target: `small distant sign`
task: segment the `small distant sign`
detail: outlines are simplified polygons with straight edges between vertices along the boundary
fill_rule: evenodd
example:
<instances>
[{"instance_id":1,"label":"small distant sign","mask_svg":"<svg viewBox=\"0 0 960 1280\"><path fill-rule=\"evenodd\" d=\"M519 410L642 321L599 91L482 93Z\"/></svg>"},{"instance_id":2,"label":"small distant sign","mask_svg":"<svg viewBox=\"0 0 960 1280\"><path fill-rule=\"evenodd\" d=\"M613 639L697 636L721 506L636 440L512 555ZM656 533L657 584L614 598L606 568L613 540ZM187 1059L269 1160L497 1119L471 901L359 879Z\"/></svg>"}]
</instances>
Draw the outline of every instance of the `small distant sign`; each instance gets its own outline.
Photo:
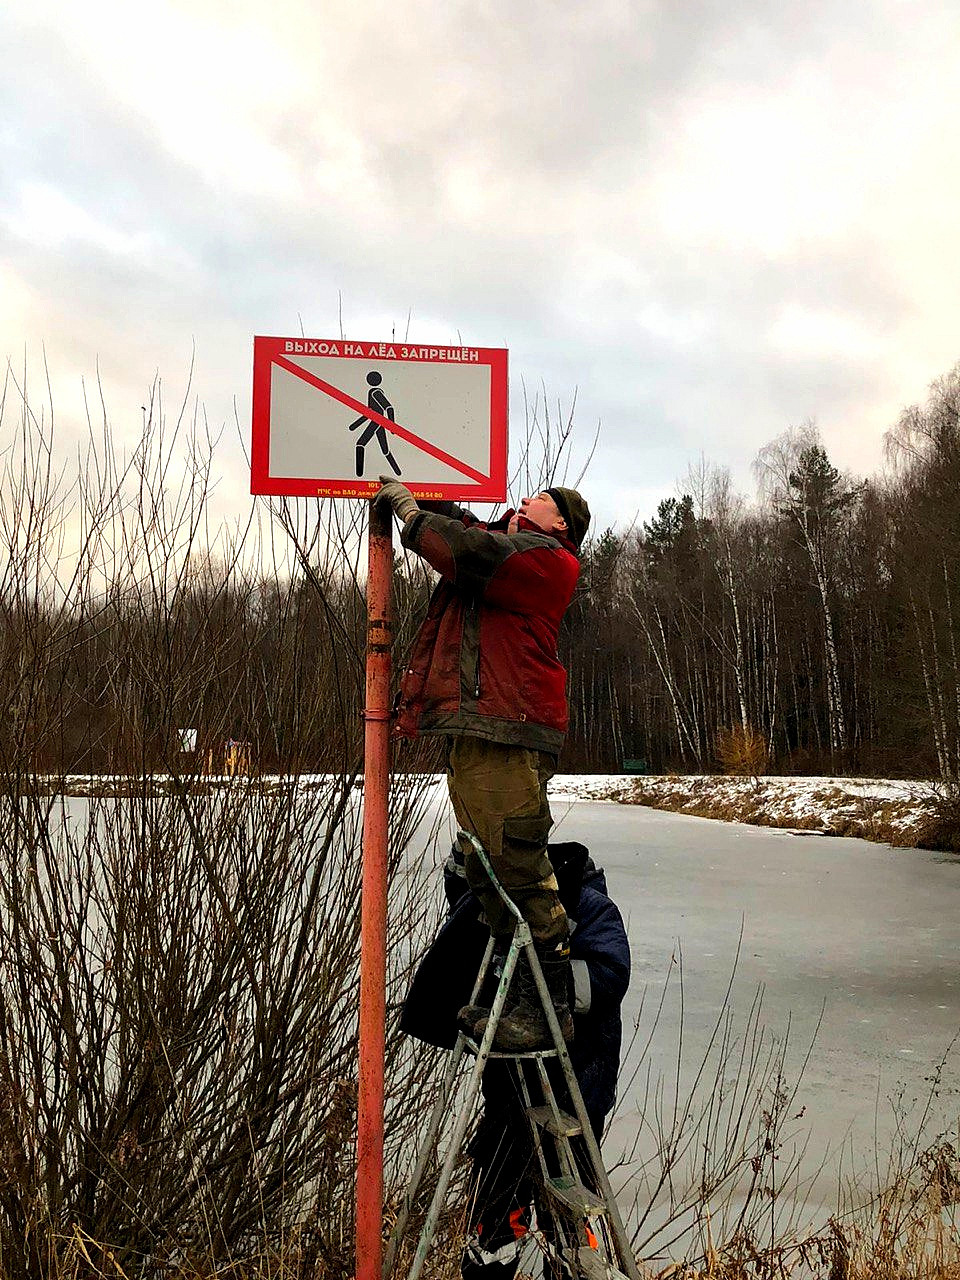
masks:
<instances>
[{"instance_id":1,"label":"small distant sign","mask_svg":"<svg viewBox=\"0 0 960 1280\"><path fill-rule=\"evenodd\" d=\"M380 474L397 477L418 497L502 501L506 495L507 437L507 349L297 338L255 337L254 344L251 493L322 497L369 497L378 487Z\"/></svg>"},{"instance_id":2,"label":"small distant sign","mask_svg":"<svg viewBox=\"0 0 960 1280\"><path fill-rule=\"evenodd\" d=\"M186 753L196 752L198 732L196 728L180 728L178 734L180 751Z\"/></svg>"}]
</instances>

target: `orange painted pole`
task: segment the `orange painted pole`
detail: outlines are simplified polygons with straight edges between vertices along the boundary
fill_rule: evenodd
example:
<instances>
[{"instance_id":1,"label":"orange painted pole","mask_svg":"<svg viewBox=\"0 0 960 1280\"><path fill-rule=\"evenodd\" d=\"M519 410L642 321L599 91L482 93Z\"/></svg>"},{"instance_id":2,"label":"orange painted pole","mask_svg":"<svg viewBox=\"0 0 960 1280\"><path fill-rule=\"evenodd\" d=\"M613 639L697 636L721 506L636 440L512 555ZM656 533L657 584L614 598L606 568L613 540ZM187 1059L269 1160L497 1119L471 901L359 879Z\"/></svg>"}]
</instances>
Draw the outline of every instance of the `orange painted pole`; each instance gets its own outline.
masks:
<instances>
[{"instance_id":1,"label":"orange painted pole","mask_svg":"<svg viewBox=\"0 0 960 1280\"><path fill-rule=\"evenodd\" d=\"M390 673L391 663L392 510L385 504L379 507L370 503L368 553L363 848L361 920L358 1123L356 1201L356 1280L381 1280L382 1250L384 1109L384 1035L385 1013L387 856L388 840Z\"/></svg>"}]
</instances>

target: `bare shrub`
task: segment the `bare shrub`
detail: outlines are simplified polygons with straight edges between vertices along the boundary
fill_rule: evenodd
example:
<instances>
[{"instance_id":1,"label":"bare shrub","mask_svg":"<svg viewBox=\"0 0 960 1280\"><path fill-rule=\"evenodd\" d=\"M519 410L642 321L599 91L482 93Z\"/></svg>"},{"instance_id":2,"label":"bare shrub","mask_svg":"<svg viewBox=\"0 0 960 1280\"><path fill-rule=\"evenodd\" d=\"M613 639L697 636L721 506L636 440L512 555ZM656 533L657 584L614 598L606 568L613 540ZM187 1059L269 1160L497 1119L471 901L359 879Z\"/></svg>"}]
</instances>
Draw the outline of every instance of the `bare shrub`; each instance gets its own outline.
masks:
<instances>
[{"instance_id":1,"label":"bare shrub","mask_svg":"<svg viewBox=\"0 0 960 1280\"><path fill-rule=\"evenodd\" d=\"M636 1139L621 1154L619 1165L626 1173L617 1196L633 1196L633 1241L639 1256L667 1260L680 1256L707 1268L731 1242L750 1242L763 1249L795 1238L796 1193L806 1141L797 1093L804 1065L793 1083L786 1082L789 1036L775 1037L762 1024L762 990L757 990L744 1015L738 1016L732 998L737 959L707 1044L699 1058L689 1063L685 1045L683 963L678 945L659 1004L642 1041L638 1032L644 1020L642 1007L622 1074L633 1084L643 1080ZM671 1076L656 1079L645 1062L656 1028L676 1017L676 1070Z\"/></svg>"},{"instance_id":2,"label":"bare shrub","mask_svg":"<svg viewBox=\"0 0 960 1280\"><path fill-rule=\"evenodd\" d=\"M895 1138L876 1165L876 1185L865 1187L854 1182L843 1189L840 1208L831 1224L842 1250L843 1276L851 1280L875 1276L909 1276L921 1280L954 1280L960 1273L960 1133L955 1122L946 1130L937 1131L937 1100L951 1091L949 1071L956 1046L955 1038L928 1078L928 1093L908 1106L901 1095L894 1098Z\"/></svg>"},{"instance_id":3,"label":"bare shrub","mask_svg":"<svg viewBox=\"0 0 960 1280\"><path fill-rule=\"evenodd\" d=\"M914 835L916 847L960 853L960 783L941 782L930 788L926 796L926 814Z\"/></svg>"},{"instance_id":4,"label":"bare shrub","mask_svg":"<svg viewBox=\"0 0 960 1280\"><path fill-rule=\"evenodd\" d=\"M360 875L359 779L364 635L361 519L334 504L256 507L232 530L209 524L214 441L183 406L169 423L158 385L151 395L140 442L127 460L116 455L106 420L74 459L59 454L48 405L36 413L24 388L3 400L5 444L0 482L0 1171L0 1271L13 1280L43 1280L52 1275L352 1275ZM414 772L422 753L410 750L391 807L391 1009L432 906L405 851L415 835L424 843L431 782ZM417 1129L435 1060L389 1033L387 1048L387 1180ZM219 762L226 739L243 741L251 772L230 778L208 773L208 747ZM197 728L197 749L182 752L179 729ZM79 788L70 774L81 769L102 775Z\"/></svg>"},{"instance_id":5,"label":"bare shrub","mask_svg":"<svg viewBox=\"0 0 960 1280\"><path fill-rule=\"evenodd\" d=\"M942 1131L938 1101L953 1093L949 1068L957 1041L950 1045L928 1079L928 1092L907 1106L900 1095L893 1099L894 1132L888 1148L875 1151L871 1183L837 1181L837 1209L820 1221L817 1200L807 1204L807 1193L825 1166L829 1153L811 1153L809 1124L800 1093L805 1069L816 1049L816 1030L791 1077L788 1073L789 1028L779 1037L762 1025L762 988L739 1013L733 996L737 960L706 1046L695 1059L687 1053L682 953L677 947L660 1000L649 1021L641 1007L625 1057L620 1086L643 1084L637 1107L637 1136L622 1152L613 1181L621 1201L634 1199L629 1223L645 1274L664 1280L759 1280L793 1276L819 1280L864 1280L900 1276L924 1280L957 1280L960 1273L960 1136L955 1122ZM647 1056L655 1034L676 1022L675 1067L657 1077Z\"/></svg>"}]
</instances>

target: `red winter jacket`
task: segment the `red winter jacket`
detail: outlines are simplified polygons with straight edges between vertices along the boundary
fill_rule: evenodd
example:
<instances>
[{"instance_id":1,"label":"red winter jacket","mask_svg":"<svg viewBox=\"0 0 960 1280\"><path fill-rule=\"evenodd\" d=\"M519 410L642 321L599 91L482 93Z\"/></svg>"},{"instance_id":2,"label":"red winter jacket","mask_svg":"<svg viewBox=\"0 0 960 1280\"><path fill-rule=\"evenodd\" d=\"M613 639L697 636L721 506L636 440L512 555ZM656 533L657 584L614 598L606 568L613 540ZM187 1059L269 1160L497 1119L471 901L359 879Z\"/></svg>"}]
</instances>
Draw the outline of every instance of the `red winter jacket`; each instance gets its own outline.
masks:
<instances>
[{"instance_id":1,"label":"red winter jacket","mask_svg":"<svg viewBox=\"0 0 960 1280\"><path fill-rule=\"evenodd\" d=\"M422 511L405 525L401 542L424 558L442 575L416 639L402 685L398 732L405 737L429 732L472 736L559 754L567 728L566 672L557 655L558 628L572 597L580 566L572 543L560 534L548 534L521 515L517 534L505 532L512 511L491 528L457 507L455 517Z\"/></svg>"}]
</instances>

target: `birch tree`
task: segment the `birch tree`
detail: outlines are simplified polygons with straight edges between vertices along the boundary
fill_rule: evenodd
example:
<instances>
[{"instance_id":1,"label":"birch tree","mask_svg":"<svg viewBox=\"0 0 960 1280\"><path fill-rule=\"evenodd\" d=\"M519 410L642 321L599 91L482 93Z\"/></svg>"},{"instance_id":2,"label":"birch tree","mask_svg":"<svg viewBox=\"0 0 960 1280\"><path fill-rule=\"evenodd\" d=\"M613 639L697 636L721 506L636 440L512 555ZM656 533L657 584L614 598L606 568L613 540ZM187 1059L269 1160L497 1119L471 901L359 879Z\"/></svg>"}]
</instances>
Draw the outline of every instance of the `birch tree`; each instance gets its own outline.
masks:
<instances>
[{"instance_id":1,"label":"birch tree","mask_svg":"<svg viewBox=\"0 0 960 1280\"><path fill-rule=\"evenodd\" d=\"M830 752L835 762L847 749L847 730L835 625L833 568L837 538L845 518L862 496L862 486L848 480L831 464L814 428L808 426L787 432L761 451L757 464L759 479L775 510L786 519L809 564L819 599L822 619Z\"/></svg>"}]
</instances>

